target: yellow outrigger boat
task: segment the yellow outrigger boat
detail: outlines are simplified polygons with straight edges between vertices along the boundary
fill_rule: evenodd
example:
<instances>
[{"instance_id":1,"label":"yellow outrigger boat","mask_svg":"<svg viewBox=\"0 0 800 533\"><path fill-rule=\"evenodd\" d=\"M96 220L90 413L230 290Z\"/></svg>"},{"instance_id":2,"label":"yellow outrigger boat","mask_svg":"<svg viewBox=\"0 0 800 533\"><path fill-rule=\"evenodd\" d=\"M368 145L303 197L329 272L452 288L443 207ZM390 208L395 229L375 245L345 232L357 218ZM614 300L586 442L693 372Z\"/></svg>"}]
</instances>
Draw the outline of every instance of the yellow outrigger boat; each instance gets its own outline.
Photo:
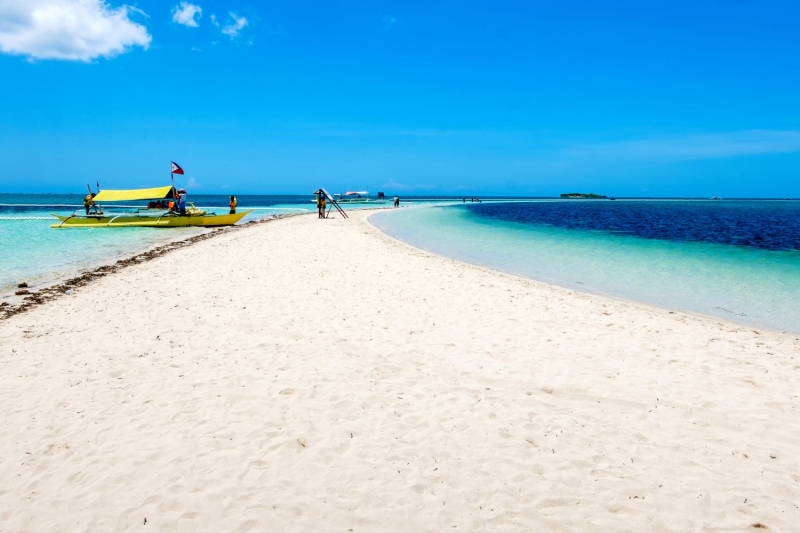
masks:
<instances>
[{"instance_id":1,"label":"yellow outrigger boat","mask_svg":"<svg viewBox=\"0 0 800 533\"><path fill-rule=\"evenodd\" d=\"M213 227L234 225L253 210L247 210L231 214L218 215L201 210L190 203L184 214L171 210L143 207L117 213L107 213L96 208L87 215L79 210L69 216L52 215L61 221L50 226L53 228L122 227ZM175 196L176 190L172 185L157 188L130 190L103 190L94 197L94 202L108 202L152 200L172 200Z\"/></svg>"}]
</instances>

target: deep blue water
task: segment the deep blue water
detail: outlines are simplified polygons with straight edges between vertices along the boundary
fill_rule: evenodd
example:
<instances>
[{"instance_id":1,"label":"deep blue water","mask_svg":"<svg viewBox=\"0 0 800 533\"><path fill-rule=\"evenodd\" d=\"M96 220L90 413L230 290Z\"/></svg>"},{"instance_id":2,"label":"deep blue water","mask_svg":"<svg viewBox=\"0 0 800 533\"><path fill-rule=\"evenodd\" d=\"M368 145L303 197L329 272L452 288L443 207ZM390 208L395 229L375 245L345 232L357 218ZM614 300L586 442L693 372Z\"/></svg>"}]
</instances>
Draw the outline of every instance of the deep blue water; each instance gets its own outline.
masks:
<instances>
[{"instance_id":1,"label":"deep blue water","mask_svg":"<svg viewBox=\"0 0 800 533\"><path fill-rule=\"evenodd\" d=\"M466 204L466 208L478 217L534 225L542 225L579 230L595 230L648 239L712 243L742 246L767 250L784 251L800 250L800 201L771 200L707 201L574 201L482 204Z\"/></svg>"}]
</instances>

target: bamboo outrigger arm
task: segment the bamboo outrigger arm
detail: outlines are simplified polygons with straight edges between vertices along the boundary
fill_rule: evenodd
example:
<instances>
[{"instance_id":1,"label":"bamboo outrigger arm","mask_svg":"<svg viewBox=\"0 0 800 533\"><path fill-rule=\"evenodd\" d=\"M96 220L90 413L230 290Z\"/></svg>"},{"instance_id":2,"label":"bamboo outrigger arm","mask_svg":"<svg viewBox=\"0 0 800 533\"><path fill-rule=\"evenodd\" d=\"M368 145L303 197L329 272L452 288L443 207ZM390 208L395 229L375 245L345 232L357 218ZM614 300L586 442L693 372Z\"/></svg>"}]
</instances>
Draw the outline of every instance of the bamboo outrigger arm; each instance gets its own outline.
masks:
<instances>
[{"instance_id":1,"label":"bamboo outrigger arm","mask_svg":"<svg viewBox=\"0 0 800 533\"><path fill-rule=\"evenodd\" d=\"M76 216L74 213L73 214L63 220L59 226L59 227L63 226L66 221Z\"/></svg>"},{"instance_id":2,"label":"bamboo outrigger arm","mask_svg":"<svg viewBox=\"0 0 800 533\"><path fill-rule=\"evenodd\" d=\"M110 219L108 223L106 224L109 226L118 218L119 218L124 215L123 214L119 214Z\"/></svg>"}]
</instances>

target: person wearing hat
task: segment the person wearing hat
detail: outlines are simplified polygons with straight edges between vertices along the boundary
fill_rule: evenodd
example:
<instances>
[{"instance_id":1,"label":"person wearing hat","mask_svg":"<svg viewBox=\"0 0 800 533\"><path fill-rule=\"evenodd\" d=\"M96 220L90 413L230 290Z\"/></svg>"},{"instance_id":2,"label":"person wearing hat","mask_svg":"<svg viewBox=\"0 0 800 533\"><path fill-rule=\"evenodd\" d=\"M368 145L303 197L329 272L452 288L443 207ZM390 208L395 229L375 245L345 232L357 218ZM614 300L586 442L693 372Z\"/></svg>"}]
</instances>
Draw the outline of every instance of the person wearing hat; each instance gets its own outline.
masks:
<instances>
[{"instance_id":1,"label":"person wearing hat","mask_svg":"<svg viewBox=\"0 0 800 533\"><path fill-rule=\"evenodd\" d=\"M186 213L186 194L187 194L185 189L181 189L179 192L179 211L181 215L185 215Z\"/></svg>"}]
</instances>

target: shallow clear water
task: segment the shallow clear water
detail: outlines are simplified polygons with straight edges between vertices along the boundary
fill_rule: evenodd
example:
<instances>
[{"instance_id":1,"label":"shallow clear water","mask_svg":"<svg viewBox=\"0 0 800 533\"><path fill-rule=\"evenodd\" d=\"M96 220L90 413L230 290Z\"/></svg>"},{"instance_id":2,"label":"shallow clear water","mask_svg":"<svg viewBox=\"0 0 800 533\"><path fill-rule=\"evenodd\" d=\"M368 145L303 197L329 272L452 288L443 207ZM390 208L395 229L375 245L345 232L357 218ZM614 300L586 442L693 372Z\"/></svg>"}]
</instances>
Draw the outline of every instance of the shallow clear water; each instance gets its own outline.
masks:
<instances>
[{"instance_id":1,"label":"shallow clear water","mask_svg":"<svg viewBox=\"0 0 800 533\"><path fill-rule=\"evenodd\" d=\"M56 221L50 214L70 214L76 209L82 209L82 195L20 194L0 194L0 293L7 292L23 281L32 285L47 283L61 276L68 275L172 240L188 238L204 231L198 228L75 228L55 230L49 227ZM259 219L274 214L310 211L314 208L307 196L239 197L240 209L256 208L245 220ZM198 206L209 206L218 213L227 212L227 197L195 195L188 200L196 202Z\"/></svg>"},{"instance_id":2,"label":"shallow clear water","mask_svg":"<svg viewBox=\"0 0 800 533\"><path fill-rule=\"evenodd\" d=\"M655 207L636 201L601 203L557 201L519 204L503 204L416 209L393 213L377 213L369 219L387 234L426 250L472 263L575 289L638 301L667 308L718 316L738 323L800 333L800 244L791 232L800 222L800 202L777 202L746 205L750 202L729 202L729 208L739 213L713 211L726 209L722 202L652 202ZM743 244L741 228L731 232L732 238L720 238L718 228L708 223L708 217L738 217L751 234L759 234L758 225L744 213L748 209L760 210L765 220L771 220L773 215L763 213L777 207L782 221L791 228L769 237L775 249L766 249L763 240L755 239L751 245ZM652 208L661 210L659 216L640 217L618 211L640 212ZM695 225L679 217L688 209L694 209ZM674 226L692 226L669 232L670 220ZM626 219L635 222L627 225L619 222ZM610 215L602 209L618 210ZM602 218L613 221L604 226Z\"/></svg>"},{"instance_id":3,"label":"shallow clear water","mask_svg":"<svg viewBox=\"0 0 800 533\"><path fill-rule=\"evenodd\" d=\"M31 285L48 283L60 277L129 255L168 241L185 238L205 231L197 228L85 228L53 229L49 226L57 221L51 214L69 215L77 209L82 210L83 194L6 194L0 193L0 294L6 294L19 283L24 281ZM256 220L276 214L289 214L315 211L317 207L311 202L312 194L287 196L273 195L237 195L239 210L254 209L242 221ZM219 213L228 213L228 195L188 195L187 201L195 203L198 207ZM386 204L354 204L345 206L346 210L379 207Z\"/></svg>"}]
</instances>

